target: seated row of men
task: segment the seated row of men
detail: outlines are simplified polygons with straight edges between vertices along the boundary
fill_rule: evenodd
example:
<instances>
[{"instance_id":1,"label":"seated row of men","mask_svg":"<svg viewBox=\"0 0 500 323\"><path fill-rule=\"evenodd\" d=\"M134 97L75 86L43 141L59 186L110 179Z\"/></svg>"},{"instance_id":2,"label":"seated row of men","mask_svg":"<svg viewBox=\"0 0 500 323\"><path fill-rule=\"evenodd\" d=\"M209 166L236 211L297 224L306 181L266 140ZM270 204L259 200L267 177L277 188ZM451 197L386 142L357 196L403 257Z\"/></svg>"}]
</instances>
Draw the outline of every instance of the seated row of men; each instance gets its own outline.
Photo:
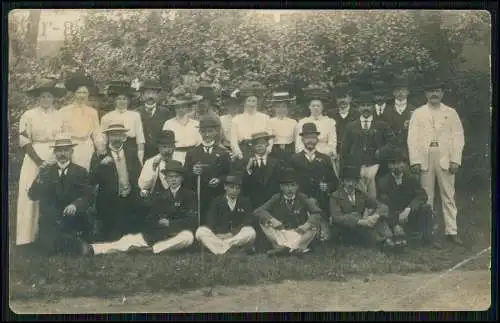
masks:
<instances>
[{"instance_id":1,"label":"seated row of men","mask_svg":"<svg viewBox=\"0 0 500 323\"><path fill-rule=\"evenodd\" d=\"M278 162L265 154L269 137L266 133L253 135L252 145L255 155L249 158L244 170L232 168L228 152L219 147L201 144L188 152L184 166L171 158L176 146L174 132L164 130L158 136L157 143L159 154L147 160L142 168L136 154L126 146L126 128L121 124L111 124L106 130L108 137L107 154L93 156L90 175L86 170L71 162L74 145L69 138L61 138L53 145L56 163L42 168L29 191L29 198L40 201L39 229L36 244L49 253L56 252L87 254L103 254L117 251L150 250L156 253L173 251L188 248L197 240L215 255L239 249L254 251L254 244L266 239L271 245L268 254L302 254L309 251L312 241L325 241L332 237L350 236L389 248L405 244L405 233L408 229L421 232L424 242L432 242L432 212L425 193L417 181L408 173L403 153L388 149L385 158L391 171L380 180L379 200L373 199L357 188L360 173L358 167L343 167L340 187L333 173L330 159L314 150L318 133L314 123L303 125L302 137L306 150L293 156L291 169L283 169ZM215 125L208 119L200 121L200 131L205 143L213 142L212 138L216 133Z\"/></svg>"}]
</instances>

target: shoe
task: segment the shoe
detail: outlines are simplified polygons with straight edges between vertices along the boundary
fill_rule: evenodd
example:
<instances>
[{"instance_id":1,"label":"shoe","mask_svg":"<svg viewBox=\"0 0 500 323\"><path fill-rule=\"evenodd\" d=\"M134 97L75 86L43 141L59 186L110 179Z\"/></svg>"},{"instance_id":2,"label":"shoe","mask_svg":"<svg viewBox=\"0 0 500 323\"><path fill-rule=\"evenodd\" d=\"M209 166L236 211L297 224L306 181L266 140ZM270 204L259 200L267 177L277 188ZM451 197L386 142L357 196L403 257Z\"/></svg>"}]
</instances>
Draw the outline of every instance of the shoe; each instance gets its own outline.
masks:
<instances>
[{"instance_id":1,"label":"shoe","mask_svg":"<svg viewBox=\"0 0 500 323\"><path fill-rule=\"evenodd\" d=\"M459 236L455 235L446 235L447 240L457 245L462 245L464 244L462 240L457 237Z\"/></svg>"},{"instance_id":2,"label":"shoe","mask_svg":"<svg viewBox=\"0 0 500 323\"><path fill-rule=\"evenodd\" d=\"M280 256L288 254L290 254L290 249L287 247L277 247L279 248L274 248L267 251L266 254L269 256Z\"/></svg>"},{"instance_id":3,"label":"shoe","mask_svg":"<svg viewBox=\"0 0 500 323\"><path fill-rule=\"evenodd\" d=\"M84 256L92 256L94 255L94 251L91 245L82 241L81 246L81 254Z\"/></svg>"}]
</instances>

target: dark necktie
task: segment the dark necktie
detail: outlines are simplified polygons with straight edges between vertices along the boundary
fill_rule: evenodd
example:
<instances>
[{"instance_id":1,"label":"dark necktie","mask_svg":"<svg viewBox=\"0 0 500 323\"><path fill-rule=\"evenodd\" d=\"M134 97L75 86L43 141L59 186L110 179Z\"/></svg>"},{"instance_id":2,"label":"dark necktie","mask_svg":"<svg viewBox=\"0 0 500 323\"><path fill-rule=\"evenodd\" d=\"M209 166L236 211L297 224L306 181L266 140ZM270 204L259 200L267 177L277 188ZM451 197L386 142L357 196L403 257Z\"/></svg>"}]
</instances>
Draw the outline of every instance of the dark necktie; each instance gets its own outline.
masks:
<instances>
[{"instance_id":1,"label":"dark necktie","mask_svg":"<svg viewBox=\"0 0 500 323\"><path fill-rule=\"evenodd\" d=\"M286 205L290 210L292 209L293 205L293 199L285 199Z\"/></svg>"},{"instance_id":2,"label":"dark necktie","mask_svg":"<svg viewBox=\"0 0 500 323\"><path fill-rule=\"evenodd\" d=\"M264 166L264 161L263 157L259 157L259 168L263 168Z\"/></svg>"},{"instance_id":3,"label":"dark necktie","mask_svg":"<svg viewBox=\"0 0 500 323\"><path fill-rule=\"evenodd\" d=\"M213 147L214 146L204 146L203 149L204 147L204 151L206 154L210 154Z\"/></svg>"}]
</instances>

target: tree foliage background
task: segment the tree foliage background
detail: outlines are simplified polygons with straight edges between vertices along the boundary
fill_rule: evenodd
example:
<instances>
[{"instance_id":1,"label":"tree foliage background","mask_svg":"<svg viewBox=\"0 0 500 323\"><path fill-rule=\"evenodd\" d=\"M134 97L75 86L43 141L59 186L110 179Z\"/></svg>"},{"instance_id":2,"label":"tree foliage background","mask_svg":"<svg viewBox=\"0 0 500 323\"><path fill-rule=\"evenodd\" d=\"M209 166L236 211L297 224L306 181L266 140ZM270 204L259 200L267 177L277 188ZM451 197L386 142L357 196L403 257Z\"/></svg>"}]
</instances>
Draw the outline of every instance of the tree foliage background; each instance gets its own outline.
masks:
<instances>
[{"instance_id":1,"label":"tree foliage background","mask_svg":"<svg viewBox=\"0 0 500 323\"><path fill-rule=\"evenodd\" d=\"M331 88L338 82L348 82L354 87L378 78L390 80L396 75L406 75L418 86L426 75L438 75L450 85L444 101L458 110L463 121L467 139L464 166L468 163L484 171L484 162L490 170L488 157L490 135L491 79L489 67L481 70L462 70L464 45L490 41L490 17L487 11L376 11L301 11L282 14L278 23L272 14L245 10L90 10L84 19L82 26L74 29L56 57L37 59L32 55L33 43L27 40L33 33L33 27L19 31L18 25L32 26L36 17L29 17L26 22L9 15L9 39L11 48L9 63L9 107L11 152L17 144L16 125L21 114L32 104L21 91L30 85L36 76L50 74L63 78L70 71L83 70L94 78L101 86L113 79L158 79L166 86L165 94L187 79L185 75L190 71L195 71L195 82L204 79L212 83L218 89L233 89L238 87L244 79L255 79L264 83L271 90L283 86L300 96L301 88L312 82L322 83ZM415 86L411 97L418 104L424 102L423 94ZM297 117L305 115L304 104L299 100L292 114Z\"/></svg>"}]
</instances>

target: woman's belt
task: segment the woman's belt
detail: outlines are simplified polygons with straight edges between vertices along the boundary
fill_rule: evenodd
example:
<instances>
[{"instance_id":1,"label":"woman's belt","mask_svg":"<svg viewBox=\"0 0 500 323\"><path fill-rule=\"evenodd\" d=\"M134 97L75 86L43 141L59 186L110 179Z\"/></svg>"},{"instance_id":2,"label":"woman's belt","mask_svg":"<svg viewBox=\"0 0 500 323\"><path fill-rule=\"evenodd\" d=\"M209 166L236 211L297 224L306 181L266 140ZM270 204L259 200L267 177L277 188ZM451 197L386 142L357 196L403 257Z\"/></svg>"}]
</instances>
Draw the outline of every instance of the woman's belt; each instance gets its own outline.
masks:
<instances>
[{"instance_id":1,"label":"woman's belt","mask_svg":"<svg viewBox=\"0 0 500 323\"><path fill-rule=\"evenodd\" d=\"M182 152L186 152L192 148L196 147L194 146L188 146L186 147L177 147L176 146L175 151Z\"/></svg>"}]
</instances>

